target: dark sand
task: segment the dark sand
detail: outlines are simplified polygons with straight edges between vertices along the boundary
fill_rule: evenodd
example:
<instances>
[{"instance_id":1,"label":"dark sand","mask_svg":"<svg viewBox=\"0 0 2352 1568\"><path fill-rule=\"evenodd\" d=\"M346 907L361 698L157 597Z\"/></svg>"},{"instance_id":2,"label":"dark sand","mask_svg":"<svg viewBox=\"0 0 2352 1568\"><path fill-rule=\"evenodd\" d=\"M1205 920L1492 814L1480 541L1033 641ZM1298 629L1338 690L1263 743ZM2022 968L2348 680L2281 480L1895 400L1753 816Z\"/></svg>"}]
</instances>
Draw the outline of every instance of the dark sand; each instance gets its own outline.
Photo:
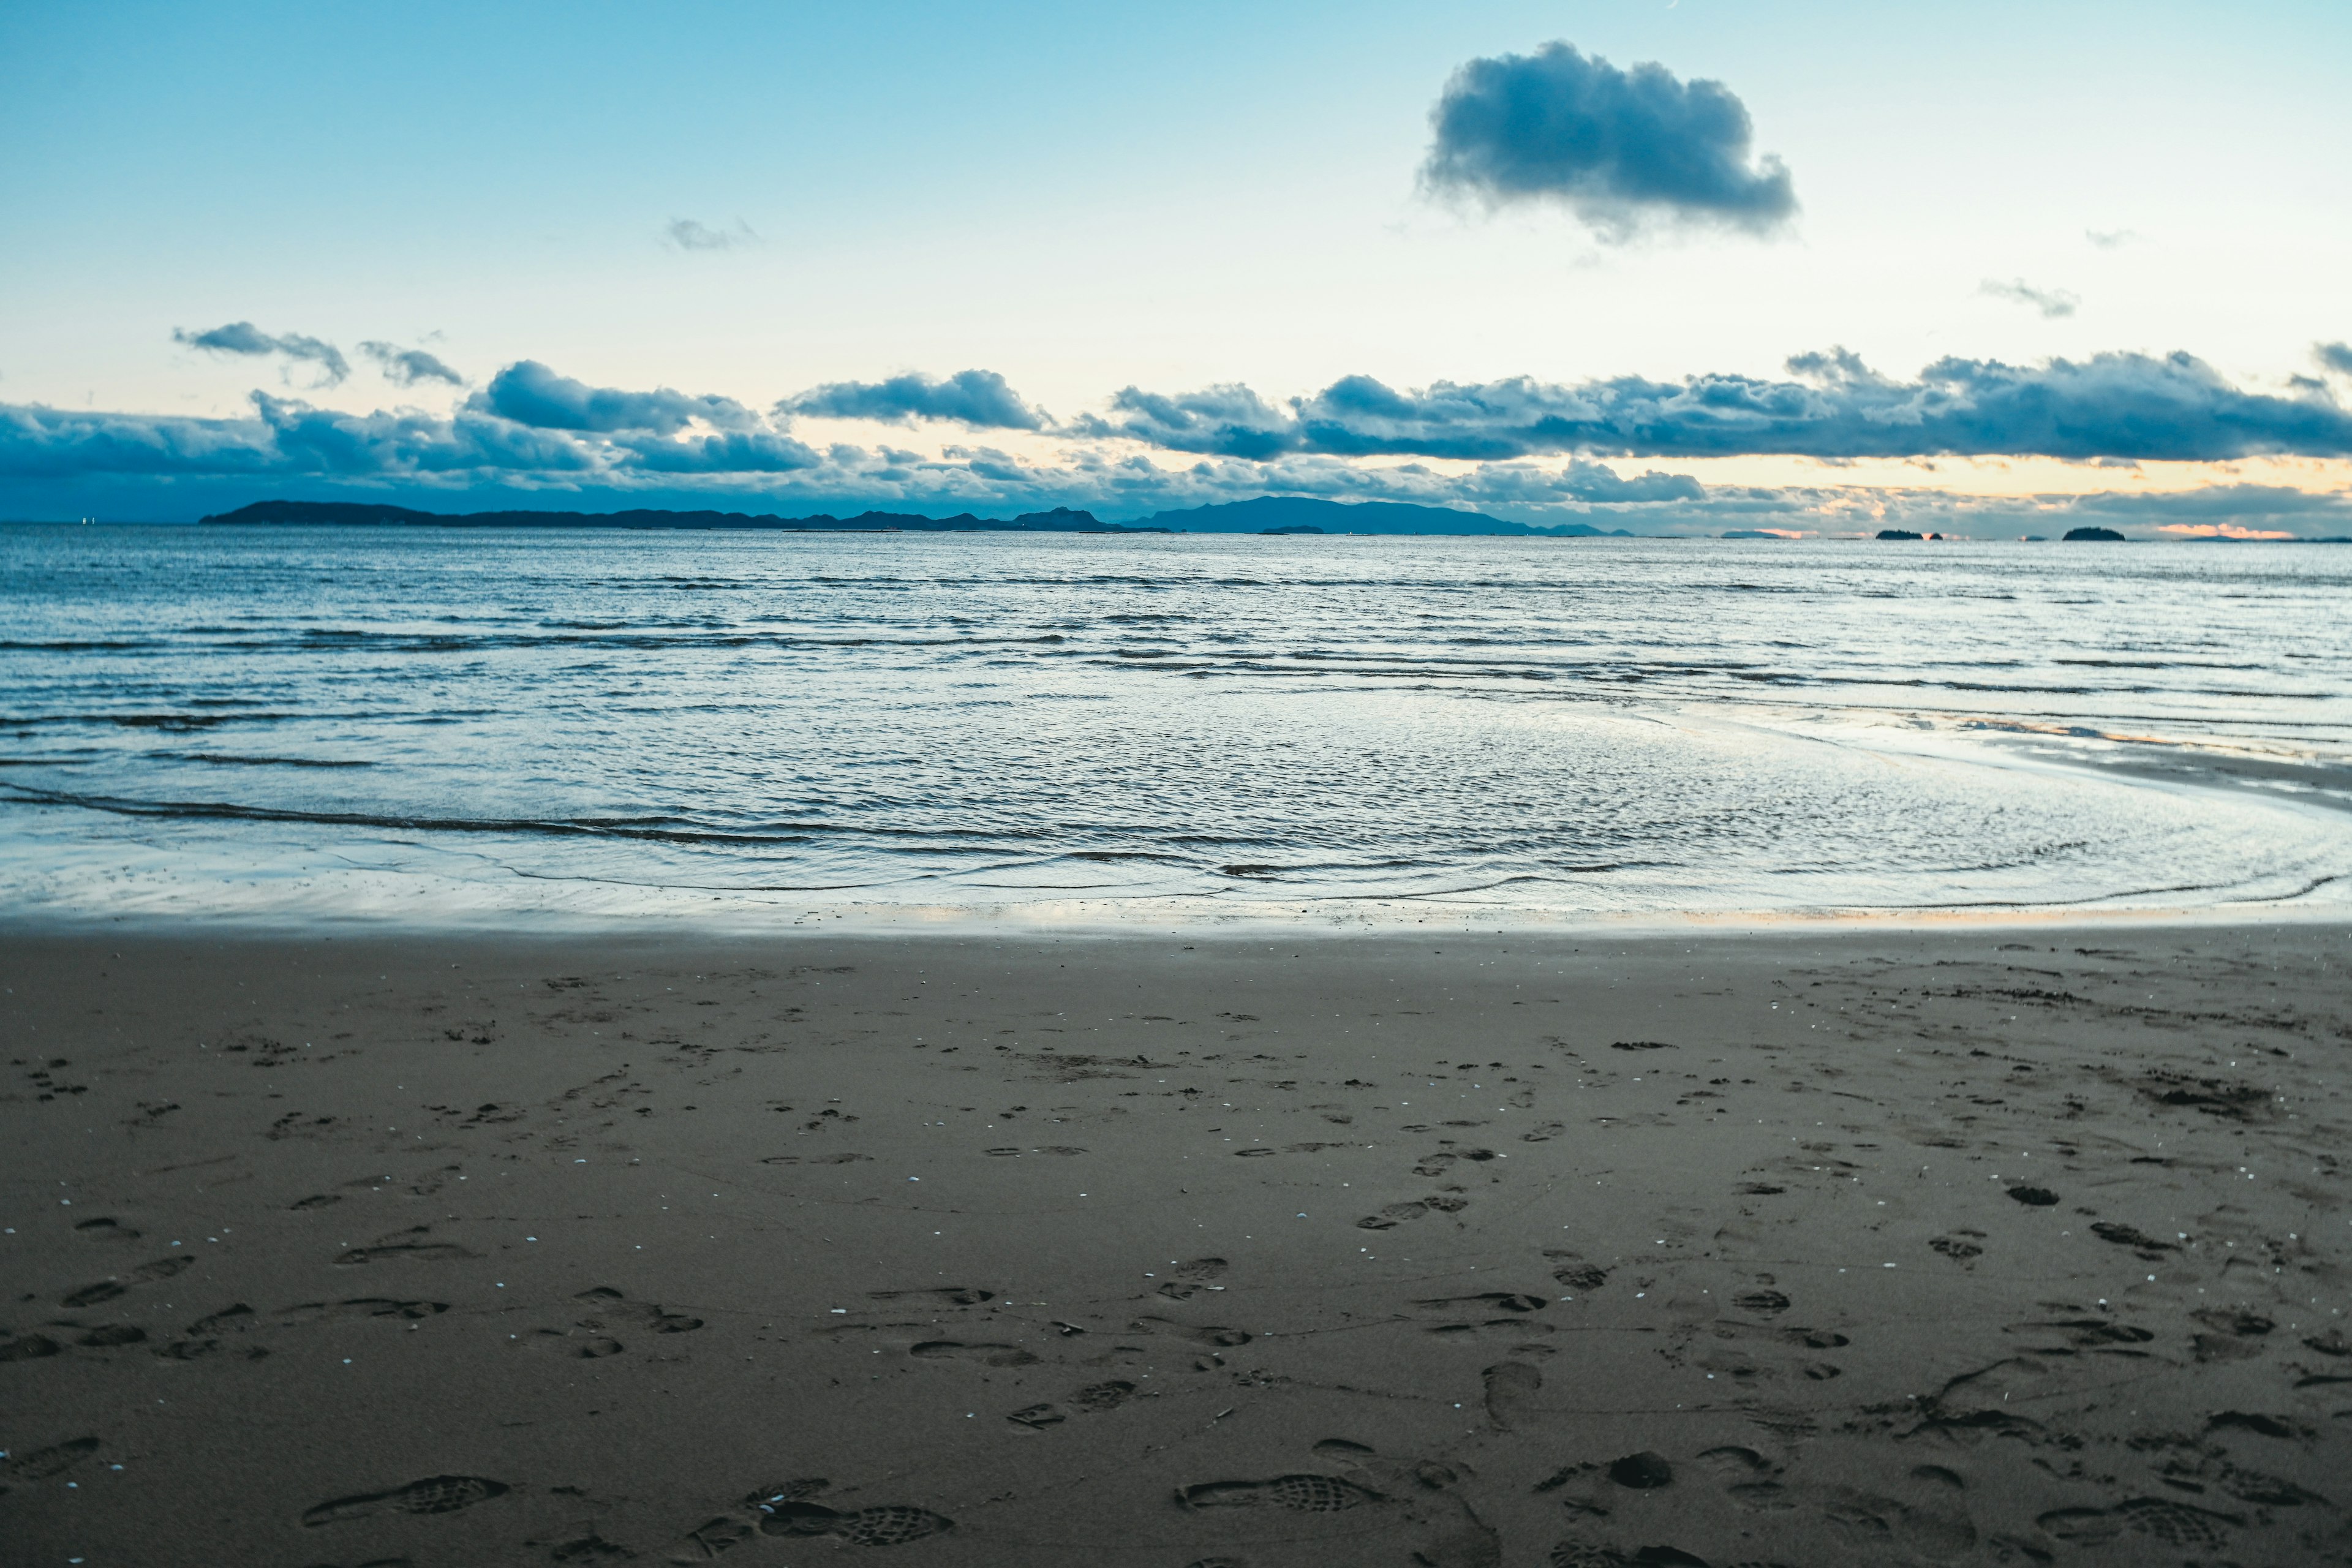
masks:
<instances>
[{"instance_id":1,"label":"dark sand","mask_svg":"<svg viewBox=\"0 0 2352 1568\"><path fill-rule=\"evenodd\" d=\"M2346 1324L2352 932L2313 927L2107 927L1673 937L798 937L771 940L0 937L7 1055L0 1378L0 1560L15 1564L450 1565L657 1563L1147 1565L2331 1563L2352 1561L2352 1328Z\"/></svg>"}]
</instances>

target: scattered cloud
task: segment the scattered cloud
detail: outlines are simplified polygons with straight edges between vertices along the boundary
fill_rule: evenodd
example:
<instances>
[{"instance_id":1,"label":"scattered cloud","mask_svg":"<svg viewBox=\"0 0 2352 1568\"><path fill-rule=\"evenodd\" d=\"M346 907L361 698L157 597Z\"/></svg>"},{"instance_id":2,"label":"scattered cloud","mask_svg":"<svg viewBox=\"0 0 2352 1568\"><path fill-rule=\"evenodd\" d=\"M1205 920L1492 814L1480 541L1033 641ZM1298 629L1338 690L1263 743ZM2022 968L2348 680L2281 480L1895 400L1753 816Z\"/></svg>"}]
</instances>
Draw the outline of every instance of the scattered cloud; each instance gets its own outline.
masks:
<instances>
[{"instance_id":1,"label":"scattered cloud","mask_svg":"<svg viewBox=\"0 0 2352 1568\"><path fill-rule=\"evenodd\" d=\"M1898 380L1835 348L1789 359L1781 377L1618 378L1559 384L1523 378L1398 390L1369 376L1345 377L1309 395L1276 401L1237 384L1171 395L1128 388L1101 414L1053 424L989 373L818 388L762 415L726 397L593 386L531 360L510 364L446 415L408 408L355 414L262 391L234 418L194 418L0 404L0 508L14 515L191 516L270 494L402 496L417 505L703 506L844 515L870 507L937 512L1075 506L1116 520L1265 494L1476 509L1520 523L1582 521L1643 531L1872 532L1885 525L2000 538L2094 521L2176 537L2352 534L2352 490L2242 482L2228 475L2196 489L1994 497L1887 483L1708 484L1670 468L1673 458L1789 453L1838 461L1947 454L2046 454L2100 468L2260 456L2352 457L2352 416L2324 383L2271 395L2242 391L2191 355L2111 354L2023 366L1948 358ZM983 424L1043 439L918 450L843 441L820 448L794 437L785 421L806 406L873 417Z\"/></svg>"},{"instance_id":2,"label":"scattered cloud","mask_svg":"<svg viewBox=\"0 0 2352 1568\"><path fill-rule=\"evenodd\" d=\"M2094 247L2108 250L2116 249L2143 238L2137 232L2126 227L2112 230L2085 229L2084 237Z\"/></svg>"},{"instance_id":3,"label":"scattered cloud","mask_svg":"<svg viewBox=\"0 0 2352 1568\"><path fill-rule=\"evenodd\" d=\"M533 428L585 432L642 431L670 437L697 420L723 430L751 430L761 424L759 416L734 400L717 395L693 396L665 389L643 393L595 387L560 374L540 362L524 359L504 367L485 388L468 400L468 408Z\"/></svg>"},{"instance_id":4,"label":"scattered cloud","mask_svg":"<svg viewBox=\"0 0 2352 1568\"><path fill-rule=\"evenodd\" d=\"M942 379L910 373L875 383L847 382L825 384L777 405L778 414L874 420L903 426L918 420L954 422L976 428L1041 430L1049 423L1045 414L1024 401L997 372L970 369Z\"/></svg>"},{"instance_id":5,"label":"scattered cloud","mask_svg":"<svg viewBox=\"0 0 2352 1568\"><path fill-rule=\"evenodd\" d=\"M236 321L199 332L174 328L172 338L184 345L210 353L251 357L281 356L289 361L310 363L316 367L319 386L340 385L350 374L350 366L338 348L320 340L302 334L272 335L261 331L251 321Z\"/></svg>"},{"instance_id":6,"label":"scattered cloud","mask_svg":"<svg viewBox=\"0 0 2352 1568\"><path fill-rule=\"evenodd\" d=\"M359 344L361 352L375 363L385 378L402 386L414 386L427 381L439 381L454 386L463 386L464 377L437 357L421 349L404 349L383 341L367 341Z\"/></svg>"},{"instance_id":7,"label":"scattered cloud","mask_svg":"<svg viewBox=\"0 0 2352 1568\"><path fill-rule=\"evenodd\" d=\"M2027 284L2021 278L2006 281L1988 279L1980 284L1979 292L1983 295L2030 306L2037 310L2044 318L2055 319L2074 316L2081 302L2079 296L2068 290L2042 289Z\"/></svg>"},{"instance_id":8,"label":"scattered cloud","mask_svg":"<svg viewBox=\"0 0 2352 1568\"><path fill-rule=\"evenodd\" d=\"M1720 82L1702 79L1684 83L1654 61L1625 70L1563 42L1551 42L1531 54L1475 58L1457 68L1431 113L1434 140L1421 173L1424 189L1475 198L1491 205L1548 201L1564 205L1607 240L1622 241L1656 224L1701 224L1765 234L1788 222L1798 210L1790 175L1776 156L1750 163L1751 122L1743 102Z\"/></svg>"},{"instance_id":9,"label":"scattered cloud","mask_svg":"<svg viewBox=\"0 0 2352 1568\"><path fill-rule=\"evenodd\" d=\"M1366 375L1345 377L1318 393L1275 406L1246 387L1228 384L1173 396L1128 387L1113 397L1108 416L1085 416L1066 427L1073 435L1127 438L1170 450L1264 460L1287 452L1497 460L1575 452L1673 458L1787 454L1830 459L1974 455L2038 455L2074 459L2221 460L2265 454L2352 457L2352 414L2327 400L2242 392L2191 354L2108 353L2021 367L1990 360L1941 359L1907 382L1881 375L1845 350L1792 356L1785 381L1712 373L1664 383L1630 376L1561 385L1525 378L1399 391Z\"/></svg>"},{"instance_id":10,"label":"scattered cloud","mask_svg":"<svg viewBox=\"0 0 2352 1568\"><path fill-rule=\"evenodd\" d=\"M2326 369L2339 374L2352 376L2352 345L2343 342L2314 343L2312 352L2314 358Z\"/></svg>"},{"instance_id":11,"label":"scattered cloud","mask_svg":"<svg viewBox=\"0 0 2352 1568\"><path fill-rule=\"evenodd\" d=\"M674 218L663 230L667 242L677 248L690 251L719 251L761 244L760 237L740 218L730 228L713 228L692 218Z\"/></svg>"}]
</instances>

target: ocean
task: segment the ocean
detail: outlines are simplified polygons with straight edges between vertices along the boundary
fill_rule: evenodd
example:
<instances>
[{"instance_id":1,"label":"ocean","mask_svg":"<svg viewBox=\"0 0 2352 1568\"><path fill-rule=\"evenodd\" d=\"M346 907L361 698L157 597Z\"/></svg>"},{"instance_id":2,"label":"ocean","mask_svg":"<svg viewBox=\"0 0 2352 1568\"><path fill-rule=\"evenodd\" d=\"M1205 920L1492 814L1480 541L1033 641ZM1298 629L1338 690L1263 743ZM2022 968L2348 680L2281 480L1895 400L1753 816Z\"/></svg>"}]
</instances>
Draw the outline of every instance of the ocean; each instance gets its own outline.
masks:
<instances>
[{"instance_id":1,"label":"ocean","mask_svg":"<svg viewBox=\"0 0 2352 1568\"><path fill-rule=\"evenodd\" d=\"M1473 920L2149 910L2342 910L2352 873L2352 551L2330 546L1184 536L1126 537L5 525L0 537L0 893L17 918L530 922L897 918Z\"/></svg>"}]
</instances>

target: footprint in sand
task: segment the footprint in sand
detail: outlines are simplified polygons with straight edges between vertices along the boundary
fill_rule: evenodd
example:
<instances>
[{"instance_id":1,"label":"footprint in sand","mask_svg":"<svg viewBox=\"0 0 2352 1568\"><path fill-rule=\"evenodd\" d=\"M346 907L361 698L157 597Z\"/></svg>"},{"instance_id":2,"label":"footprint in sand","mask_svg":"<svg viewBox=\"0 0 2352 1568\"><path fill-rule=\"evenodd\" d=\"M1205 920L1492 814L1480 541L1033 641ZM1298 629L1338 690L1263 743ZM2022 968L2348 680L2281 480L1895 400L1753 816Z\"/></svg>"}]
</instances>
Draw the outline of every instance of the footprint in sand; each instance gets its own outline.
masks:
<instances>
[{"instance_id":1,"label":"footprint in sand","mask_svg":"<svg viewBox=\"0 0 2352 1568\"><path fill-rule=\"evenodd\" d=\"M301 1522L309 1528L393 1512L429 1515L456 1511L508 1493L509 1488L503 1483L479 1477L437 1476L415 1481L392 1490L341 1499L317 1505L303 1514Z\"/></svg>"},{"instance_id":2,"label":"footprint in sand","mask_svg":"<svg viewBox=\"0 0 2352 1568\"><path fill-rule=\"evenodd\" d=\"M1484 1314L1474 1321L1456 1321L1429 1326L1425 1331L1444 1339L1479 1336L1521 1339L1548 1336L1555 1331L1549 1324L1536 1321L1531 1314L1543 1310L1549 1303L1545 1297L1521 1293L1491 1292L1462 1297L1420 1300L1413 1306L1447 1314Z\"/></svg>"},{"instance_id":3,"label":"footprint in sand","mask_svg":"<svg viewBox=\"0 0 2352 1568\"><path fill-rule=\"evenodd\" d=\"M133 1325L107 1325L90 1331L77 1338L76 1344L90 1348L115 1348L144 1342L148 1338L145 1330Z\"/></svg>"},{"instance_id":4,"label":"footprint in sand","mask_svg":"<svg viewBox=\"0 0 2352 1568\"><path fill-rule=\"evenodd\" d=\"M430 1232L428 1227L419 1226L408 1231L387 1234L363 1247L348 1249L331 1260L338 1266L358 1266L386 1261L450 1261L474 1258L480 1256L457 1244L421 1239Z\"/></svg>"},{"instance_id":5,"label":"footprint in sand","mask_svg":"<svg viewBox=\"0 0 2352 1568\"><path fill-rule=\"evenodd\" d=\"M1423 1199L1408 1201L1385 1205L1378 1212L1357 1221L1358 1227L1371 1230L1384 1230L1431 1213L1456 1213L1468 1206L1468 1199L1454 1194L1438 1194Z\"/></svg>"},{"instance_id":6,"label":"footprint in sand","mask_svg":"<svg viewBox=\"0 0 2352 1568\"><path fill-rule=\"evenodd\" d=\"M1066 1397L1068 1405L1083 1414L1102 1413L1120 1406L1134 1394L1137 1384L1121 1380L1112 1380L1088 1385ZM1066 1422L1070 1413L1060 1405L1048 1403L1032 1405L1008 1415L1008 1421L1032 1430L1043 1430Z\"/></svg>"},{"instance_id":7,"label":"footprint in sand","mask_svg":"<svg viewBox=\"0 0 2352 1568\"><path fill-rule=\"evenodd\" d=\"M280 1325L289 1327L321 1321L376 1319L425 1320L449 1310L449 1303L383 1298L359 1298L332 1302L304 1303L281 1310L275 1317ZM192 1325L191 1334L225 1325L239 1310L234 1308Z\"/></svg>"},{"instance_id":8,"label":"footprint in sand","mask_svg":"<svg viewBox=\"0 0 2352 1568\"><path fill-rule=\"evenodd\" d=\"M519 1335L509 1336L509 1342L515 1348L570 1359L600 1359L621 1353L625 1348L619 1341L599 1335L583 1335L552 1329L539 1329Z\"/></svg>"},{"instance_id":9,"label":"footprint in sand","mask_svg":"<svg viewBox=\"0 0 2352 1568\"><path fill-rule=\"evenodd\" d=\"M765 1515L760 1527L763 1534L796 1536L830 1536L846 1544L878 1547L901 1544L943 1533L955 1528L951 1520L929 1510L908 1505L886 1505L847 1511L836 1510L814 1501L790 1500L761 1505Z\"/></svg>"},{"instance_id":10,"label":"footprint in sand","mask_svg":"<svg viewBox=\"0 0 2352 1568\"><path fill-rule=\"evenodd\" d=\"M1166 1332L1215 1348L1233 1348L1250 1342L1254 1337L1250 1332L1231 1327L1190 1325L1154 1316L1139 1318L1131 1327L1129 1331L1143 1333Z\"/></svg>"},{"instance_id":11,"label":"footprint in sand","mask_svg":"<svg viewBox=\"0 0 2352 1568\"><path fill-rule=\"evenodd\" d=\"M1521 1362L1507 1361L1487 1368L1483 1374L1485 1405L1491 1424L1499 1431L1508 1432L1518 1422L1532 1413L1535 1400L1543 1384L1541 1370Z\"/></svg>"},{"instance_id":12,"label":"footprint in sand","mask_svg":"<svg viewBox=\"0 0 2352 1568\"><path fill-rule=\"evenodd\" d=\"M955 1529L953 1521L931 1510L908 1505L885 1505L855 1510L836 1509L814 1500L831 1487L822 1478L793 1481L752 1494L748 1505L749 1518L716 1518L692 1531L667 1553L664 1561L678 1564L704 1563L760 1536L830 1537L842 1545L887 1547L936 1536Z\"/></svg>"},{"instance_id":13,"label":"footprint in sand","mask_svg":"<svg viewBox=\"0 0 2352 1568\"><path fill-rule=\"evenodd\" d=\"M1530 1313L1545 1310L1549 1304L1546 1297L1526 1293L1506 1292L1486 1292L1457 1297L1417 1300L1412 1303L1419 1308L1442 1311L1504 1311L1515 1313Z\"/></svg>"},{"instance_id":14,"label":"footprint in sand","mask_svg":"<svg viewBox=\"0 0 2352 1568\"><path fill-rule=\"evenodd\" d=\"M1565 1130L1564 1124L1549 1121L1520 1135L1520 1142L1539 1142L1549 1141Z\"/></svg>"},{"instance_id":15,"label":"footprint in sand","mask_svg":"<svg viewBox=\"0 0 2352 1568\"><path fill-rule=\"evenodd\" d=\"M1188 1300L1202 1289L1220 1290L1223 1288L1214 1282L1225 1274L1228 1268L1227 1260L1222 1258L1202 1258L1178 1263L1169 1268L1156 1293L1163 1297L1177 1300Z\"/></svg>"},{"instance_id":16,"label":"footprint in sand","mask_svg":"<svg viewBox=\"0 0 2352 1568\"><path fill-rule=\"evenodd\" d=\"M1034 1364L1038 1359L1034 1354L1017 1346L1002 1343L975 1343L942 1340L919 1342L910 1347L908 1354L919 1359L934 1360L969 1360L997 1368Z\"/></svg>"},{"instance_id":17,"label":"footprint in sand","mask_svg":"<svg viewBox=\"0 0 2352 1568\"><path fill-rule=\"evenodd\" d=\"M0 1467L0 1474L16 1481L33 1481L49 1479L73 1468L97 1450L100 1445L96 1436L84 1436L15 1457Z\"/></svg>"},{"instance_id":18,"label":"footprint in sand","mask_svg":"<svg viewBox=\"0 0 2352 1568\"><path fill-rule=\"evenodd\" d=\"M1260 1480L1230 1480L1202 1483L1178 1489L1178 1502L1189 1509L1266 1507L1307 1513L1331 1513L1382 1500L1382 1494L1351 1481L1318 1473L1294 1473Z\"/></svg>"},{"instance_id":19,"label":"footprint in sand","mask_svg":"<svg viewBox=\"0 0 2352 1568\"><path fill-rule=\"evenodd\" d=\"M867 1291L867 1299L887 1301L932 1301L953 1306L977 1306L995 1299L997 1291L969 1287L947 1287L896 1290Z\"/></svg>"},{"instance_id":20,"label":"footprint in sand","mask_svg":"<svg viewBox=\"0 0 2352 1568\"><path fill-rule=\"evenodd\" d=\"M1738 1446L1724 1446L1704 1451L1697 1456L1697 1465L1714 1474L1732 1500L1743 1508L1759 1511L1789 1511L1797 1506L1796 1498L1774 1478L1780 1468L1754 1449Z\"/></svg>"},{"instance_id":21,"label":"footprint in sand","mask_svg":"<svg viewBox=\"0 0 2352 1568\"><path fill-rule=\"evenodd\" d=\"M1607 1280L1609 1269L1582 1261L1577 1253L1548 1249L1543 1256L1556 1265L1552 1271L1552 1277L1556 1282L1572 1291L1586 1292L1600 1289Z\"/></svg>"},{"instance_id":22,"label":"footprint in sand","mask_svg":"<svg viewBox=\"0 0 2352 1568\"><path fill-rule=\"evenodd\" d=\"M574 1299L588 1308L588 1314L579 1321L578 1327L593 1331L606 1331L616 1325L639 1326L662 1334L696 1331L706 1326L702 1319L668 1311L655 1303L628 1300L616 1288L598 1287L577 1294Z\"/></svg>"}]
</instances>

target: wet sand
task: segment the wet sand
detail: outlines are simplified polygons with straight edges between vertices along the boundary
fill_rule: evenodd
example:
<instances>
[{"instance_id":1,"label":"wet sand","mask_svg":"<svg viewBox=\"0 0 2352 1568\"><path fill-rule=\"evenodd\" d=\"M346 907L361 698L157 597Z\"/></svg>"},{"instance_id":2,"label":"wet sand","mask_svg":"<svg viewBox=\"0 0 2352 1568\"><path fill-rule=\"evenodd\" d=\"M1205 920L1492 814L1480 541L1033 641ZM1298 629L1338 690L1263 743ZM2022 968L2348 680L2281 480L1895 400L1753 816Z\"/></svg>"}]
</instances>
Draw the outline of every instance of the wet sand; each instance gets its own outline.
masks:
<instances>
[{"instance_id":1,"label":"wet sand","mask_svg":"<svg viewBox=\"0 0 2352 1568\"><path fill-rule=\"evenodd\" d=\"M445 1565L667 1563L1074 1565L2149 1563L2352 1562L2352 1328L2346 1325L2352 933L2335 927L2105 927L1663 936L798 936L777 940L0 935L6 1058L0 1336L0 1553L12 1564Z\"/></svg>"}]
</instances>

